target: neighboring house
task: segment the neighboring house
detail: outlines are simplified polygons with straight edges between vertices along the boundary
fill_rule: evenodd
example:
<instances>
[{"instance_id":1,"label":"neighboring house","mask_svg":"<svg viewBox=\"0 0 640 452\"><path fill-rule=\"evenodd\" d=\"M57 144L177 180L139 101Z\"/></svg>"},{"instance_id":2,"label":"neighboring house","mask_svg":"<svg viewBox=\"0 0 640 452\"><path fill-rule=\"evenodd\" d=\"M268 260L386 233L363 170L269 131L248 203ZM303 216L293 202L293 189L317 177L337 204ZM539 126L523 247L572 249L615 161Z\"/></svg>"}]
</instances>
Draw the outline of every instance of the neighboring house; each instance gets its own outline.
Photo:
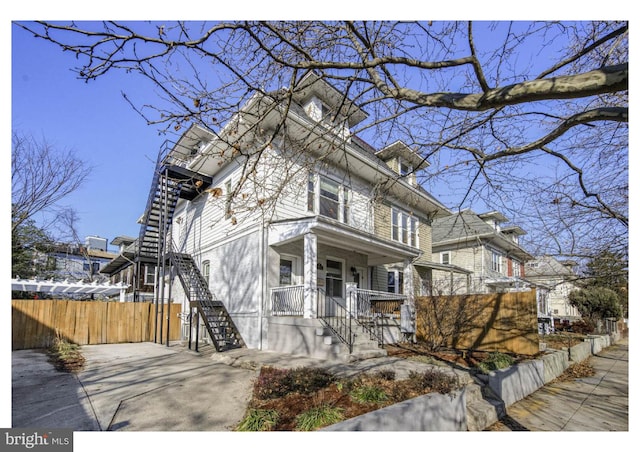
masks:
<instances>
[{"instance_id":1,"label":"neighboring house","mask_svg":"<svg viewBox=\"0 0 640 452\"><path fill-rule=\"evenodd\" d=\"M263 94L252 97L228 126L215 133L194 124L178 141L161 151L138 241L137 255L128 258L139 263L167 262L155 257L159 252L174 265L160 268L158 294L182 302L184 312L199 303L202 316L214 309L219 316L230 315L224 327L212 327L212 338L222 330L237 330L241 339L227 339L249 347L316 356L336 356L335 337L347 344L354 338L343 330L346 323L377 317L393 320L399 332L411 335L413 298L427 282L431 252L431 223L435 217L451 214L446 207L416 184L415 173L426 168L426 162L412 149L398 141L378 151L350 132L367 114L330 85L310 72L299 82L290 105L279 105ZM286 113L285 122L274 140L266 141ZM254 165L249 178L241 180L242 168ZM162 230L163 220L169 228L164 241ZM169 187L165 195L157 195L159 187ZM261 156L259 161L250 156L259 149ZM107 273L117 270L114 264Z\"/></svg>"},{"instance_id":2,"label":"neighboring house","mask_svg":"<svg viewBox=\"0 0 640 452\"><path fill-rule=\"evenodd\" d=\"M124 236L117 236L110 243L118 248L118 254L109 262L101 268L101 273L109 275L109 279L112 284L122 283L128 285L125 295L125 301L152 301L154 296L154 291L156 272L156 267L155 263L147 263L141 264L141 278L135 278L136 265L134 265L136 253L137 239L132 237Z\"/></svg>"},{"instance_id":3,"label":"neighboring house","mask_svg":"<svg viewBox=\"0 0 640 452\"><path fill-rule=\"evenodd\" d=\"M430 291L434 295L441 295L476 293L489 293L528 290L533 285L524 279L524 264L533 257L519 245L519 237L526 233L519 226L503 226L508 220L504 215L495 211L477 214L469 208L456 214L434 219L432 226L433 241L432 246L432 260L440 266L433 267Z\"/></svg>"},{"instance_id":4,"label":"neighboring house","mask_svg":"<svg viewBox=\"0 0 640 452\"><path fill-rule=\"evenodd\" d=\"M537 256L525 265L525 272L527 280L543 284L549 287L548 306L547 314L558 320L575 320L581 317L577 309L569 304L569 292L579 289L575 284L578 277L573 269L577 264L570 260L562 262L551 256L543 255L545 256Z\"/></svg>"},{"instance_id":5,"label":"neighboring house","mask_svg":"<svg viewBox=\"0 0 640 452\"><path fill-rule=\"evenodd\" d=\"M53 279L59 279L94 281L101 281L105 279L100 273L100 268L111 261L117 255L107 251L106 239L95 237L87 237L84 245L78 244L58 244L53 247L52 251L48 253L48 266L53 269Z\"/></svg>"}]
</instances>

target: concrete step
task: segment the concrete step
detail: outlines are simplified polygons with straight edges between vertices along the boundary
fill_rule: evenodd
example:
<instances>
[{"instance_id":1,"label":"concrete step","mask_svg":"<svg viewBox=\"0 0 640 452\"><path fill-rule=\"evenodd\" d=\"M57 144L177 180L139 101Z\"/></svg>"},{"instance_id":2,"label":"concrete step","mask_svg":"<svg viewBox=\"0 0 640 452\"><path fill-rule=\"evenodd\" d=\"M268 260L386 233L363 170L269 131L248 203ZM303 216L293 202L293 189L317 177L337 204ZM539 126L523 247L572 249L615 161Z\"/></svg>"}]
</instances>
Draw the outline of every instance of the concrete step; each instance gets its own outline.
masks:
<instances>
[{"instance_id":1,"label":"concrete step","mask_svg":"<svg viewBox=\"0 0 640 452\"><path fill-rule=\"evenodd\" d=\"M467 427L467 431L482 431L497 422L507 414L503 402L495 397L485 388L477 383L469 383L465 388Z\"/></svg>"}]
</instances>

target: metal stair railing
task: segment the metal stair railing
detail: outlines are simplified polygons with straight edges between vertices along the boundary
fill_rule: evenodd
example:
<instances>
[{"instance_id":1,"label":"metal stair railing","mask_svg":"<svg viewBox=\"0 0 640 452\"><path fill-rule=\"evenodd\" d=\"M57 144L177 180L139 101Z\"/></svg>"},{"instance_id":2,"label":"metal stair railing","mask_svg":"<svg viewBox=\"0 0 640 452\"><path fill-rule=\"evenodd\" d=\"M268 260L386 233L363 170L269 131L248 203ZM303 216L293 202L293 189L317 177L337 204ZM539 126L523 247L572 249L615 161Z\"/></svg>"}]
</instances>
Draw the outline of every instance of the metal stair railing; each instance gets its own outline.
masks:
<instances>
[{"instance_id":1,"label":"metal stair railing","mask_svg":"<svg viewBox=\"0 0 640 452\"><path fill-rule=\"evenodd\" d=\"M368 333L371 340L376 340L380 348L384 347L384 327L381 322L384 315L393 313L388 306L384 306L375 307L376 304L389 304L404 303L407 299L406 295L375 291L361 289L357 289L351 294L356 296L354 302L350 303L354 312L352 313L357 323Z\"/></svg>"},{"instance_id":2,"label":"metal stair railing","mask_svg":"<svg viewBox=\"0 0 640 452\"><path fill-rule=\"evenodd\" d=\"M196 309L196 325L198 325L200 316L204 320L204 324L212 340L213 344L218 352L230 349L243 347L244 343L237 328L222 302L214 299L201 273L190 255L182 253L169 252L171 263L176 267L176 272L189 301L190 309ZM196 352L198 349L198 334L199 328L196 328ZM191 347L191 330L192 326L190 323L189 347Z\"/></svg>"},{"instance_id":3,"label":"metal stair railing","mask_svg":"<svg viewBox=\"0 0 640 452\"><path fill-rule=\"evenodd\" d=\"M317 287L317 318L328 328L348 347L349 353L352 353L356 335L352 329L352 316L344 306L339 303L334 297L327 295L323 289Z\"/></svg>"}]
</instances>

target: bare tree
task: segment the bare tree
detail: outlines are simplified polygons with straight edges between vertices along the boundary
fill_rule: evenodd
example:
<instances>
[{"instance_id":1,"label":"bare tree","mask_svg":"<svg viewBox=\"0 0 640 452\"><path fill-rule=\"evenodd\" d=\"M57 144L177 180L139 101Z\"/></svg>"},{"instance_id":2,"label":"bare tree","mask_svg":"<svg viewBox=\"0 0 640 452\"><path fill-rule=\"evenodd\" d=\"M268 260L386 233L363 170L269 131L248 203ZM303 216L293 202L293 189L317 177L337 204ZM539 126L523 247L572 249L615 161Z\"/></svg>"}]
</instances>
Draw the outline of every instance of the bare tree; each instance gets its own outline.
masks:
<instances>
[{"instance_id":1,"label":"bare tree","mask_svg":"<svg viewBox=\"0 0 640 452\"><path fill-rule=\"evenodd\" d=\"M12 235L22 225L39 213L50 213L54 218L60 213L65 212L69 209L58 203L79 188L88 176L90 170L87 164L75 156L74 151L60 151L53 147L45 141L39 142L32 137L14 131L12 137Z\"/></svg>"},{"instance_id":2,"label":"bare tree","mask_svg":"<svg viewBox=\"0 0 640 452\"><path fill-rule=\"evenodd\" d=\"M379 149L399 139L418 150L431 164L429 171L422 175L419 182L428 190L439 194L448 205L461 208L478 203L510 211L513 220L528 225L532 244L542 244L542 251L557 255L580 256L612 246L626 249L628 230L628 28L627 22L397 22L307 21L255 22L240 21L209 23L86 22L82 23L16 23L34 35L78 56L77 75L88 82L117 70L129 72L152 84L159 96L150 104L135 98L136 93L122 93L147 122L170 134L196 122L215 133L237 116L244 103L256 93L273 102L262 109L266 116L275 104L290 107L295 96L305 88L297 83L302 73L313 71L336 87L345 105L349 98L371 115L352 130ZM243 133L262 136L262 146L237 147L238 153L246 155L244 181L250 181L263 154L281 135L282 124L262 133L259 118L252 118L256 128L245 129ZM233 192L241 195L242 183ZM311 144L299 143L298 151Z\"/></svg>"}]
</instances>

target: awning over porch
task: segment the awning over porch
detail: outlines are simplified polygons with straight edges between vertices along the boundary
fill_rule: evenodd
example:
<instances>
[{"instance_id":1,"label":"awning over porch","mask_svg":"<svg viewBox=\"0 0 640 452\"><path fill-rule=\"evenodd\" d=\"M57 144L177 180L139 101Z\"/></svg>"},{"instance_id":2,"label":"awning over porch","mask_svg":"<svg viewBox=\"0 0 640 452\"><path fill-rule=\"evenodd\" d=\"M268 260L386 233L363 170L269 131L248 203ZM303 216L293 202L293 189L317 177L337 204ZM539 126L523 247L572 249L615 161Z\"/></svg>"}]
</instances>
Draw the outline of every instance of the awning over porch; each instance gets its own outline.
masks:
<instances>
[{"instance_id":1,"label":"awning over porch","mask_svg":"<svg viewBox=\"0 0 640 452\"><path fill-rule=\"evenodd\" d=\"M323 217L316 216L295 220L290 220L271 224L269 230L269 246L281 245L303 239L306 234L311 233L316 235L320 243L363 254L368 255L368 265L373 266L401 262L407 260L411 261L419 257L422 253L419 249L404 245L398 242L382 239L374 235Z\"/></svg>"}]
</instances>

